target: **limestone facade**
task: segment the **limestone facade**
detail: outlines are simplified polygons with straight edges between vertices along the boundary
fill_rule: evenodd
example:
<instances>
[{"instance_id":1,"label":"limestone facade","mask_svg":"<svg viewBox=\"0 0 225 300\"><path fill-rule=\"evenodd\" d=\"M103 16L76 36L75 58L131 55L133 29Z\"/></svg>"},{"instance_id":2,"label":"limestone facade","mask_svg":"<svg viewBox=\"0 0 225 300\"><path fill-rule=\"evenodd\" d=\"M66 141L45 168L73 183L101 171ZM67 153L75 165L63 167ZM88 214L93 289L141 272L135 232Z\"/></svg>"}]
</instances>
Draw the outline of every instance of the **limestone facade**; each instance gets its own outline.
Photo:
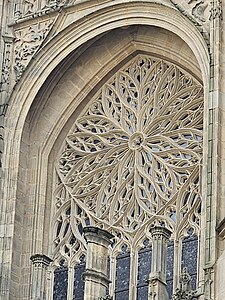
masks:
<instances>
[{"instance_id":1,"label":"limestone facade","mask_svg":"<svg viewBox=\"0 0 225 300\"><path fill-rule=\"evenodd\" d=\"M118 257L129 257L128 299L133 300L139 299L138 281L140 253L145 251L154 258L149 273L147 286L148 294L146 299L177 299L224 300L225 286L225 247L224 243L225 231L225 77L224 0L144 0L68 0L2 0L0 4L1 37L0 44L0 63L1 69L0 92L0 300L57 299L56 274L67 274L67 290L62 299L74 299L74 268L80 264L86 263L84 299L94 300L93 289L99 299L116 299ZM195 288L191 285L185 262L191 259L183 253L189 237L192 245L197 245ZM170 296L166 288L166 271L165 258L168 253L173 253L172 282ZM155 264L160 253L162 260ZM94 273L96 281L93 286Z\"/></svg>"}]
</instances>

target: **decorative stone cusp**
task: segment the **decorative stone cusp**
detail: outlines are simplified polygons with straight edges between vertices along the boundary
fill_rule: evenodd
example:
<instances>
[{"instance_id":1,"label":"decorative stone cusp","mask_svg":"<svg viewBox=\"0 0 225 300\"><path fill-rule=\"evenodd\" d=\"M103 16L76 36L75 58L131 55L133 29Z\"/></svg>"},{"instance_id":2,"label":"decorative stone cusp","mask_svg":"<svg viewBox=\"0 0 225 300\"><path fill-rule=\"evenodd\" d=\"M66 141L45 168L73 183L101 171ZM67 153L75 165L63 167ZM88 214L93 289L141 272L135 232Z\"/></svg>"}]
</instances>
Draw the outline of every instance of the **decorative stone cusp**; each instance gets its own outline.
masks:
<instances>
[{"instance_id":1,"label":"decorative stone cusp","mask_svg":"<svg viewBox=\"0 0 225 300\"><path fill-rule=\"evenodd\" d=\"M129 141L129 148L132 150L136 150L140 149L143 145L145 141L145 137L144 137L143 133L139 132L134 133L130 138Z\"/></svg>"}]
</instances>

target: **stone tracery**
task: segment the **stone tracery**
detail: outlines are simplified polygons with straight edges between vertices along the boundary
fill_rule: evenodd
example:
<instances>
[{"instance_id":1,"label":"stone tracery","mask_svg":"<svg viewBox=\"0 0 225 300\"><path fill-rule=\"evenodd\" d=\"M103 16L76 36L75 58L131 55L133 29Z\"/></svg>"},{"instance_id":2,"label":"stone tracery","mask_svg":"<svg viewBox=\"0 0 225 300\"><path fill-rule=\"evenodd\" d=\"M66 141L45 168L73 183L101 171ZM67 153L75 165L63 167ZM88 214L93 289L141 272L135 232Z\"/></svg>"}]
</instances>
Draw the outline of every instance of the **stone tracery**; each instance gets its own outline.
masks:
<instances>
[{"instance_id":1,"label":"stone tracery","mask_svg":"<svg viewBox=\"0 0 225 300\"><path fill-rule=\"evenodd\" d=\"M108 81L102 87L85 110L80 115L68 135L56 168L57 178L55 193L56 214L54 220L55 226L54 251L56 258L58 254L78 262L84 251L85 245L81 228L89 224L100 226L113 232L117 238L115 242L120 246L122 239L132 248L143 235L141 240L149 237L148 228L154 223L162 223L171 228L174 236L185 235L184 231L191 227L197 232L199 227L199 218L201 202L199 176L202 154L202 132L203 94L202 85L194 78L185 71L173 64L161 59L144 55L137 55L134 59L121 69Z\"/></svg>"}]
</instances>

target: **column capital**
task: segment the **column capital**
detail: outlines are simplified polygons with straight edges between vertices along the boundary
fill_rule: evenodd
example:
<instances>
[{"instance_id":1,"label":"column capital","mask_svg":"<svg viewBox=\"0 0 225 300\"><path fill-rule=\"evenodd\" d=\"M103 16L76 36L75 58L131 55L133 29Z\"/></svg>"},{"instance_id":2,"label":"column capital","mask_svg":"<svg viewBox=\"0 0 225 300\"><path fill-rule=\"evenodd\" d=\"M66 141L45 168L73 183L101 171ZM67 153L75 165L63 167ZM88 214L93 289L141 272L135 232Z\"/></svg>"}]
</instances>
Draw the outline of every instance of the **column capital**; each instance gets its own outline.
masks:
<instances>
[{"instance_id":1,"label":"column capital","mask_svg":"<svg viewBox=\"0 0 225 300\"><path fill-rule=\"evenodd\" d=\"M151 228L150 227L150 232L152 236L153 239L159 239L163 238L167 240L169 240L169 239L171 235L171 231L165 227L161 226L155 226Z\"/></svg>"},{"instance_id":2,"label":"column capital","mask_svg":"<svg viewBox=\"0 0 225 300\"><path fill-rule=\"evenodd\" d=\"M45 255L41 254L35 254L31 256L30 259L31 260L33 265L35 266L33 267L48 267L52 261L52 259Z\"/></svg>"},{"instance_id":3,"label":"column capital","mask_svg":"<svg viewBox=\"0 0 225 300\"><path fill-rule=\"evenodd\" d=\"M87 243L95 243L106 246L107 248L112 242L111 240L114 236L112 234L105 230L97 227L91 226L86 226L88 227L84 227L83 232L84 230L84 236Z\"/></svg>"},{"instance_id":4,"label":"column capital","mask_svg":"<svg viewBox=\"0 0 225 300\"><path fill-rule=\"evenodd\" d=\"M37 299L41 300L45 300L46 299L46 295L47 273L48 267L52 261L48 256L41 254L35 254L30 257L30 259L32 262L32 278L31 295L31 299L33 300L37 300Z\"/></svg>"}]
</instances>

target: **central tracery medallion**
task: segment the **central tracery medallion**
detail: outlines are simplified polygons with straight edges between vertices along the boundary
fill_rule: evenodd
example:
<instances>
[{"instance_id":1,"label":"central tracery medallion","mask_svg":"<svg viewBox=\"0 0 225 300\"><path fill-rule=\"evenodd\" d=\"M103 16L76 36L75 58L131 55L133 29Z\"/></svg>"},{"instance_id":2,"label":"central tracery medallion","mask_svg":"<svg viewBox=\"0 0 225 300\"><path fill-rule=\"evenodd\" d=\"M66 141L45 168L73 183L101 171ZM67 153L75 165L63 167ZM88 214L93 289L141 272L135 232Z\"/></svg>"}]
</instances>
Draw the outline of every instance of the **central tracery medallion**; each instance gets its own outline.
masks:
<instances>
[{"instance_id":1,"label":"central tracery medallion","mask_svg":"<svg viewBox=\"0 0 225 300\"><path fill-rule=\"evenodd\" d=\"M106 82L89 104L87 108L81 113L67 137L65 147L59 161L58 171L59 183L56 191L57 207L64 207L66 200L70 205L75 223L82 223L85 218L92 224L99 224L106 228L121 229L131 235L158 214L172 222L177 209L177 199L182 199L179 209L184 216L192 206L199 201L199 171L202 154L202 128L203 94L202 85L194 78L180 68L169 62L145 55L138 55Z\"/></svg>"},{"instance_id":2,"label":"central tracery medallion","mask_svg":"<svg viewBox=\"0 0 225 300\"><path fill-rule=\"evenodd\" d=\"M145 138L143 134L144 133L138 132L134 133L130 138L128 144L130 149L133 150L140 150L145 143Z\"/></svg>"}]
</instances>

